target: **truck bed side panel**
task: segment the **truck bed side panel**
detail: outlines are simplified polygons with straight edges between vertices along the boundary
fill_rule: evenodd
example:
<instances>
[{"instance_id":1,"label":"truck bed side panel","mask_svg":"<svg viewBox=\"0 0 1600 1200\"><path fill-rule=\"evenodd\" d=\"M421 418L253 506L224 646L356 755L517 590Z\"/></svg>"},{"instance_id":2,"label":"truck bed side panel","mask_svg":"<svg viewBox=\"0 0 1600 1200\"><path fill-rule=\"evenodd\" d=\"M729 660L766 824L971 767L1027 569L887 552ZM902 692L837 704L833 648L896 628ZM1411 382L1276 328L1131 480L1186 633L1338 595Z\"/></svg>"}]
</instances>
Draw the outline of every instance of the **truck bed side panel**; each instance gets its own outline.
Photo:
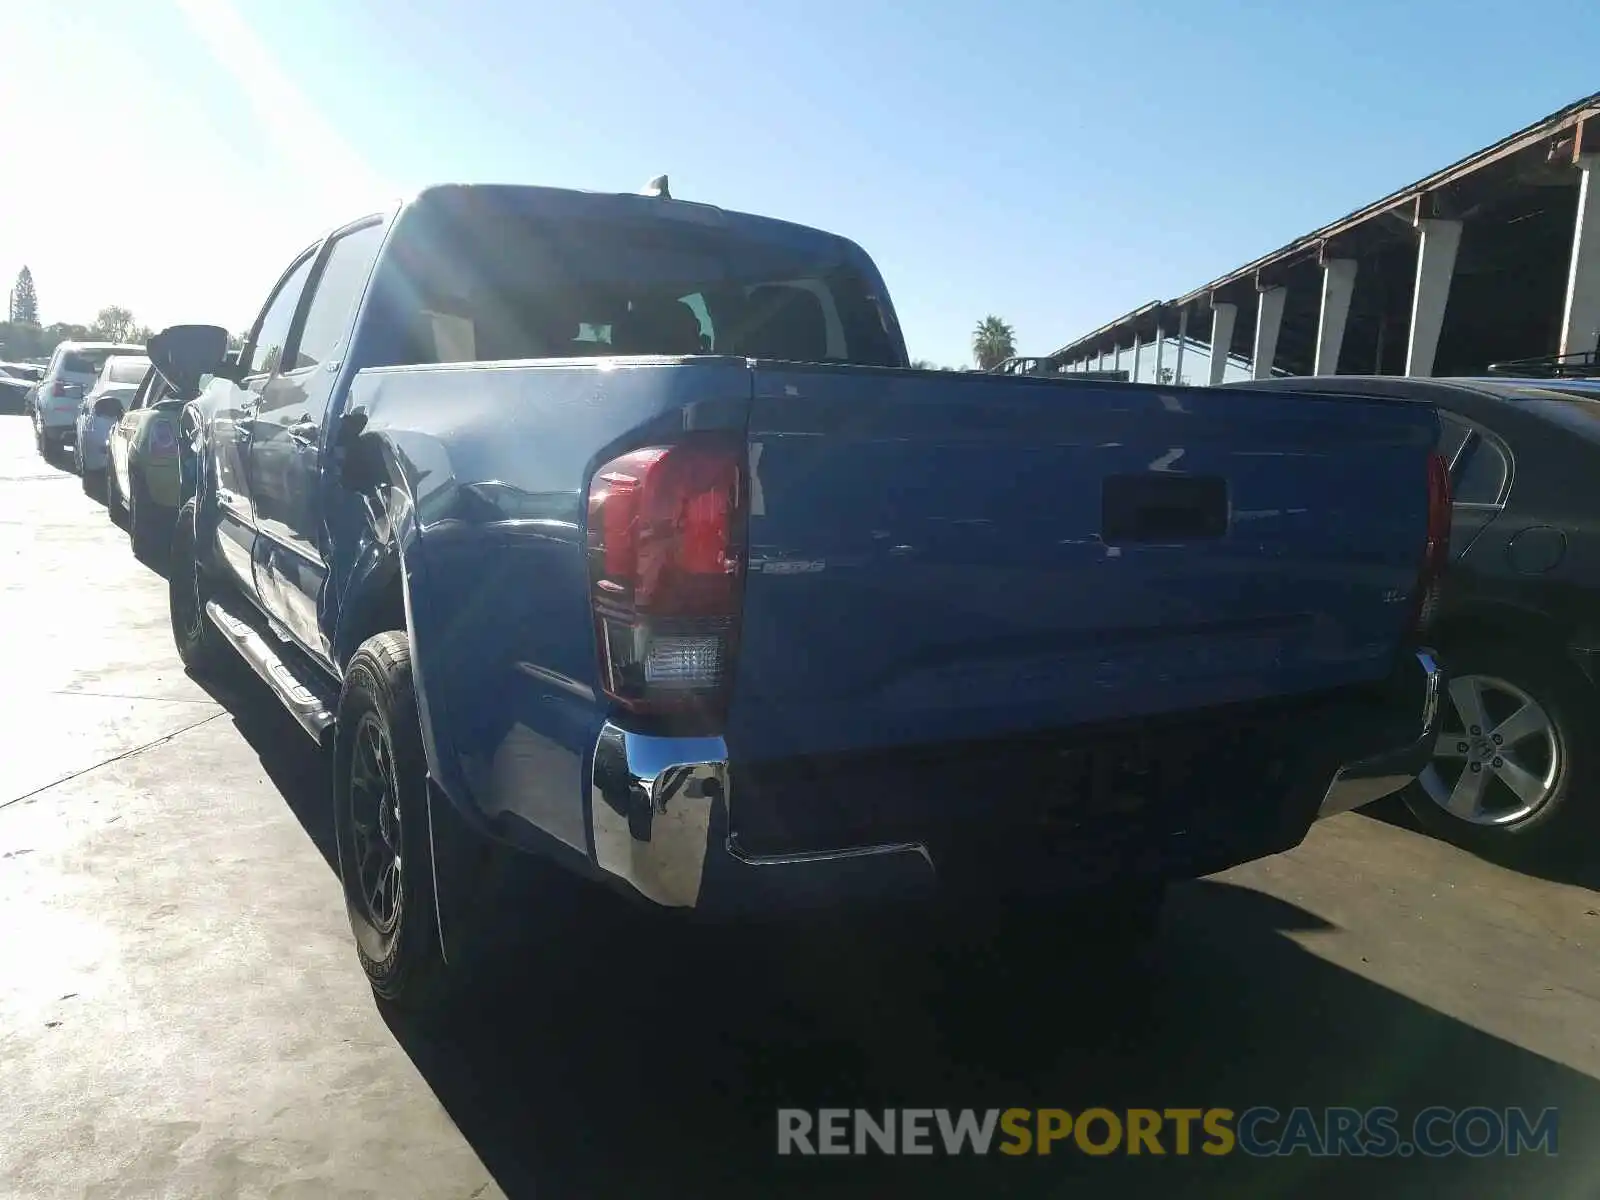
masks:
<instances>
[{"instance_id":1,"label":"truck bed side panel","mask_svg":"<svg viewBox=\"0 0 1600 1200\"><path fill-rule=\"evenodd\" d=\"M606 368L570 361L377 370L358 375L349 406L369 412L368 427L406 487L417 533L405 559L414 658L442 783L489 818L517 818L573 849L587 854L584 802L588 756L605 713L597 682L585 552L584 499L592 470L617 452L692 428L742 428L748 406L749 373L743 360L700 359L692 363L636 360Z\"/></svg>"}]
</instances>

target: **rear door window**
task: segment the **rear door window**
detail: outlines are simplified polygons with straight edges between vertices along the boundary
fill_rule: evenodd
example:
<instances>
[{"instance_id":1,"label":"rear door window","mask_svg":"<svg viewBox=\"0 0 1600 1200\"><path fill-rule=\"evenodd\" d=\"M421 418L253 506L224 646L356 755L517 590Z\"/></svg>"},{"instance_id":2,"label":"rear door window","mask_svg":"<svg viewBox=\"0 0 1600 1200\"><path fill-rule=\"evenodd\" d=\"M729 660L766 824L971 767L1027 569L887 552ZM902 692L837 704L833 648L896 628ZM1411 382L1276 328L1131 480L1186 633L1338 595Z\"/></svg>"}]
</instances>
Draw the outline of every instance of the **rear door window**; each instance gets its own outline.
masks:
<instances>
[{"instance_id":1,"label":"rear door window","mask_svg":"<svg viewBox=\"0 0 1600 1200\"><path fill-rule=\"evenodd\" d=\"M1505 454L1494 440L1475 432L1459 459L1452 481L1453 499L1460 504L1496 505L1500 502L1505 486L1509 465Z\"/></svg>"},{"instance_id":2,"label":"rear door window","mask_svg":"<svg viewBox=\"0 0 1600 1200\"><path fill-rule=\"evenodd\" d=\"M1453 470L1457 459L1473 432L1471 426L1454 415L1440 411L1441 434L1438 451Z\"/></svg>"},{"instance_id":3,"label":"rear door window","mask_svg":"<svg viewBox=\"0 0 1600 1200\"><path fill-rule=\"evenodd\" d=\"M295 352L295 370L315 366L336 357L347 334L383 240L385 229L380 221L337 236L330 248L314 288Z\"/></svg>"}]
</instances>

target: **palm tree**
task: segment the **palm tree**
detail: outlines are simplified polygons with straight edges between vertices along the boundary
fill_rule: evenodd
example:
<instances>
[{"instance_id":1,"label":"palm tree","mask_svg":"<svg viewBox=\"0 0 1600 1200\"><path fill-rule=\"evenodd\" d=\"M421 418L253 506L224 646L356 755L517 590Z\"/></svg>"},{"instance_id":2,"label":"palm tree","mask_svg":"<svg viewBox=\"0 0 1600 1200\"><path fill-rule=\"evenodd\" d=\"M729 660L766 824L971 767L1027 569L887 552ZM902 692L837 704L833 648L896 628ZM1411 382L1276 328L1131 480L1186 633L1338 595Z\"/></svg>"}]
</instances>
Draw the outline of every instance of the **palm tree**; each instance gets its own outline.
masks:
<instances>
[{"instance_id":1,"label":"palm tree","mask_svg":"<svg viewBox=\"0 0 1600 1200\"><path fill-rule=\"evenodd\" d=\"M981 370L987 371L1016 354L1013 327L991 313L981 320L974 329L972 342L975 361Z\"/></svg>"}]
</instances>

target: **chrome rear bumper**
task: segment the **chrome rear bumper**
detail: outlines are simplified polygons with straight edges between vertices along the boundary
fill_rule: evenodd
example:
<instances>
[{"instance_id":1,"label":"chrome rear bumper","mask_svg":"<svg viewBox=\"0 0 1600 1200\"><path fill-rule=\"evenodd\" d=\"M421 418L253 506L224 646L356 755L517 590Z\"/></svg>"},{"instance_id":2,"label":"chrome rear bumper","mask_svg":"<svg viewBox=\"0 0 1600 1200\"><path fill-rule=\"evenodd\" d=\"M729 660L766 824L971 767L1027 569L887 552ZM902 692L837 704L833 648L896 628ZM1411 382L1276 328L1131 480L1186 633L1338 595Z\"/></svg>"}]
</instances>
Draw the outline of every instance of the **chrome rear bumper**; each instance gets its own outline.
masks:
<instances>
[{"instance_id":1,"label":"chrome rear bumper","mask_svg":"<svg viewBox=\"0 0 1600 1200\"><path fill-rule=\"evenodd\" d=\"M1415 657L1421 675L1417 738L1409 744L1389 752L1346 765L1339 771L1330 785L1317 812L1318 820L1356 809L1399 790L1410 784L1429 762L1438 734L1442 711L1440 701L1446 678L1431 650L1419 650Z\"/></svg>"}]
</instances>

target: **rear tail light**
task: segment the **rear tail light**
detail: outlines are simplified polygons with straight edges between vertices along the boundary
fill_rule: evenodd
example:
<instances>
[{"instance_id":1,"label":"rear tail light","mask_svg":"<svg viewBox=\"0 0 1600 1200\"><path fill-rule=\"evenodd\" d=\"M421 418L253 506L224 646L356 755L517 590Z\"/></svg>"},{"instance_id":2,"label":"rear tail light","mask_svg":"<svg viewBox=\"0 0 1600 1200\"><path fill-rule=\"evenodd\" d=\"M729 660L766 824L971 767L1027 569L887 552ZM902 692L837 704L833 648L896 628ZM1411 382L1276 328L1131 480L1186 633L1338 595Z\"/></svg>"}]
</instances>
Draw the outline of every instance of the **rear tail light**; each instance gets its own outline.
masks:
<instances>
[{"instance_id":1,"label":"rear tail light","mask_svg":"<svg viewBox=\"0 0 1600 1200\"><path fill-rule=\"evenodd\" d=\"M84 390L83 385L58 381L45 387L46 399L63 399L78 398L82 396Z\"/></svg>"},{"instance_id":2,"label":"rear tail light","mask_svg":"<svg viewBox=\"0 0 1600 1200\"><path fill-rule=\"evenodd\" d=\"M602 688L613 701L631 712L681 715L717 722L725 712L739 632L745 560L747 491L743 440L704 434L671 446L657 446L633 451L601 466L591 481L588 497L588 546L592 605Z\"/></svg>"},{"instance_id":3,"label":"rear tail light","mask_svg":"<svg viewBox=\"0 0 1600 1200\"><path fill-rule=\"evenodd\" d=\"M1429 456L1427 472L1427 533L1418 578L1413 626L1415 633L1425 633L1432 623L1438 609L1442 579L1449 558L1449 538L1451 519L1451 501L1448 465L1442 455L1435 453Z\"/></svg>"},{"instance_id":4,"label":"rear tail light","mask_svg":"<svg viewBox=\"0 0 1600 1200\"><path fill-rule=\"evenodd\" d=\"M165 420L159 420L152 423L150 434L150 447L153 456L169 457L177 453L177 444L175 432L170 422Z\"/></svg>"}]
</instances>

